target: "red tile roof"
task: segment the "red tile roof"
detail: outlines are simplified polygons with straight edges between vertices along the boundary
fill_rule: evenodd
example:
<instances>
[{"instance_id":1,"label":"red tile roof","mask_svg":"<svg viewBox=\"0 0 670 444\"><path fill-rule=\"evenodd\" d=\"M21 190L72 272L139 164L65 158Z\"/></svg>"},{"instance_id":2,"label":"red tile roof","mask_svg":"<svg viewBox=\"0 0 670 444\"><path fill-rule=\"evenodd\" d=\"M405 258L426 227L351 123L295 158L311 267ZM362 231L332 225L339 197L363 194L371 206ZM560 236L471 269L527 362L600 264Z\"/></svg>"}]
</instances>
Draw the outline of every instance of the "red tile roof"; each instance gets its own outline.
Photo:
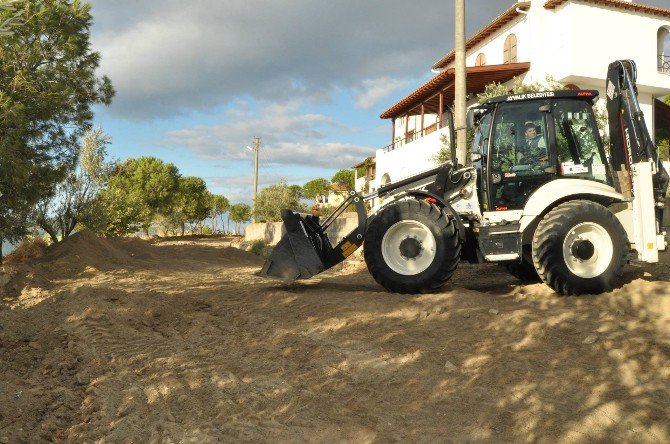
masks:
<instances>
[{"instance_id":1,"label":"red tile roof","mask_svg":"<svg viewBox=\"0 0 670 444\"><path fill-rule=\"evenodd\" d=\"M670 9L623 1L621 0L579 0L580 2L612 7L631 11L644 13L670 18ZM563 4L572 0L549 0L544 4L544 8L549 9L554 9Z\"/></svg>"},{"instance_id":2,"label":"red tile roof","mask_svg":"<svg viewBox=\"0 0 670 444\"><path fill-rule=\"evenodd\" d=\"M448 68L441 72L385 111L379 116L383 119L398 117L425 101L437 102L435 95L444 90L444 105L452 103L454 99L455 68ZM489 65L474 67L467 67L467 94L480 94L486 85L493 82L503 83L530 70L530 63L525 63L515 63L500 65ZM426 112L437 113L437 103L426 103Z\"/></svg>"},{"instance_id":3,"label":"red tile roof","mask_svg":"<svg viewBox=\"0 0 670 444\"><path fill-rule=\"evenodd\" d=\"M526 11L530 10L531 2L518 2L509 8L469 39L466 43L466 51L468 51L491 35L522 14L517 10ZM433 65L433 69L440 69L445 67L455 60L455 51L452 51L438 61Z\"/></svg>"}]
</instances>

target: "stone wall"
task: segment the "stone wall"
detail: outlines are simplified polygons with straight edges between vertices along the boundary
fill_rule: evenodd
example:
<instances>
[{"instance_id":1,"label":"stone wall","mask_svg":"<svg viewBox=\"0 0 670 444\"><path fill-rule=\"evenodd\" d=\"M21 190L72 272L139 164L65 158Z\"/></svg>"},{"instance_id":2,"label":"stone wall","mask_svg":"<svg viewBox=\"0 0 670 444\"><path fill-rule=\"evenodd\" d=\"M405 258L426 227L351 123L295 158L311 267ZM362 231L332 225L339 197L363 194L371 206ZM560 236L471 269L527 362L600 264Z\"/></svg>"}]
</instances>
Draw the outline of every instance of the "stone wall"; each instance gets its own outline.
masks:
<instances>
[{"instance_id":1,"label":"stone wall","mask_svg":"<svg viewBox=\"0 0 670 444\"><path fill-rule=\"evenodd\" d=\"M271 246L277 244L285 232L282 222L273 222L271 223L257 223L251 224L246 227L245 238L245 242L253 242L261 239ZM344 213L337 219L333 223L326 232L332 244L335 245L353 230L357 227L358 221L356 213Z\"/></svg>"}]
</instances>

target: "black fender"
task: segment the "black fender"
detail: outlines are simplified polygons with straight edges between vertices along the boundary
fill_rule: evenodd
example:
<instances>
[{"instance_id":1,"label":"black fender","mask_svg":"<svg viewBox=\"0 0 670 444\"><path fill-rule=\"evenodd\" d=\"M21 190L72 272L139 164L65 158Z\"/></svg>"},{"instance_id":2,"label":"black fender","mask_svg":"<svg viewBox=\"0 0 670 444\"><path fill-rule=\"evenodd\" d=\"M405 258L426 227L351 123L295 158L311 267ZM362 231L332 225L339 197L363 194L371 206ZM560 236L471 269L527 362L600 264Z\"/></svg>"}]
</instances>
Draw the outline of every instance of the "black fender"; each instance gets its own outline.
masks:
<instances>
[{"instance_id":1,"label":"black fender","mask_svg":"<svg viewBox=\"0 0 670 444\"><path fill-rule=\"evenodd\" d=\"M454 219L456 223L459 233L459 238L462 244L466 242L466 229L460 216L447 201L443 200L445 199L433 193L421 190L410 190L406 192L406 195L416 198L420 199L431 198L437 202L439 206L443 207Z\"/></svg>"}]
</instances>

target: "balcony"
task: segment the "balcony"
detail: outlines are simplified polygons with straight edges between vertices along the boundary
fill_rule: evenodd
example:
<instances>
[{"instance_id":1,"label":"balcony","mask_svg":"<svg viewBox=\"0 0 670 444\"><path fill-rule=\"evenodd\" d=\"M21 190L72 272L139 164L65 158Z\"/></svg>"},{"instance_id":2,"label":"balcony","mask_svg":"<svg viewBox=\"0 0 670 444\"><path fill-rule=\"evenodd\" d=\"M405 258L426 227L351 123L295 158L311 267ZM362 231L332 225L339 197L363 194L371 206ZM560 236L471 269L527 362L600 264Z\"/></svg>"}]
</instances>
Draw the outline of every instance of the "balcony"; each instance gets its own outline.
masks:
<instances>
[{"instance_id":1,"label":"balcony","mask_svg":"<svg viewBox=\"0 0 670 444\"><path fill-rule=\"evenodd\" d=\"M443 115L442 121L434 123L423 128L419 131L411 131L406 134L405 137L397 137L393 143L382 148L381 150L385 152L389 152L415 141L443 128L448 127L449 123L449 118L447 115Z\"/></svg>"},{"instance_id":2,"label":"balcony","mask_svg":"<svg viewBox=\"0 0 670 444\"><path fill-rule=\"evenodd\" d=\"M659 72L665 74L670 75L670 56L664 55L662 55L662 54L658 56L658 68Z\"/></svg>"},{"instance_id":3,"label":"balcony","mask_svg":"<svg viewBox=\"0 0 670 444\"><path fill-rule=\"evenodd\" d=\"M449 132L449 127L443 127L421 137L417 137L411 141L403 141L402 145L398 144L377 150L376 157L376 179L371 183L374 190L389 182L394 182L437 166L435 162L434 157L443 145L442 137L446 136L448 145Z\"/></svg>"}]
</instances>

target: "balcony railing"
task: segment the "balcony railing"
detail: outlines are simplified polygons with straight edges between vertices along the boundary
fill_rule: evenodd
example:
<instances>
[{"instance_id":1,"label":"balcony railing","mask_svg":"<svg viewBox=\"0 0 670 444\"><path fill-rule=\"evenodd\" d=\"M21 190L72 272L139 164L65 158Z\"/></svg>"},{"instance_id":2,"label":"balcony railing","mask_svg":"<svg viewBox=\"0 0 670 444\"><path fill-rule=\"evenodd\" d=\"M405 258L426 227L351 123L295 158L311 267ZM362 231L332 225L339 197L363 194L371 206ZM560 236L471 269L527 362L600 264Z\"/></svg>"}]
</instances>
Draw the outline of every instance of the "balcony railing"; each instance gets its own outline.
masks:
<instances>
[{"instance_id":1,"label":"balcony railing","mask_svg":"<svg viewBox=\"0 0 670 444\"><path fill-rule=\"evenodd\" d=\"M448 117L446 115L441 122L432 124L418 132L413 131L408 133L403 137L397 137L393 143L386 146L381 149L385 152L390 152L409 143L419 139L440 129L448 125L449 123Z\"/></svg>"},{"instance_id":2,"label":"balcony railing","mask_svg":"<svg viewBox=\"0 0 670 444\"><path fill-rule=\"evenodd\" d=\"M670 75L670 56L664 55L659 55L658 62L658 66L659 72Z\"/></svg>"}]
</instances>

